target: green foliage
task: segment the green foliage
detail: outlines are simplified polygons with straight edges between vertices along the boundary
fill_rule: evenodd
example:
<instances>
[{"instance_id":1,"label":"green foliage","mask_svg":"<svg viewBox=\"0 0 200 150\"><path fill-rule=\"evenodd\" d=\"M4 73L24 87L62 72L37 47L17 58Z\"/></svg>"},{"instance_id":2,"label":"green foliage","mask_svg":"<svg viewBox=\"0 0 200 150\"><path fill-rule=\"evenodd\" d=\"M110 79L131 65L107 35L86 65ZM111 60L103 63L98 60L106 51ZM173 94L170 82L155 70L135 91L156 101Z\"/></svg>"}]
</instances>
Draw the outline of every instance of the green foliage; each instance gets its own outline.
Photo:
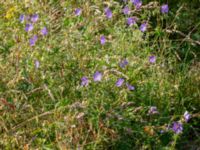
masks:
<instances>
[{"instance_id":1,"label":"green foliage","mask_svg":"<svg viewBox=\"0 0 200 150\"><path fill-rule=\"evenodd\" d=\"M199 115L200 105L200 78L199 47L200 27L198 0L188 1L169 1L169 14L160 13L160 6L167 1L143 1L142 9L136 10L132 4L128 4L133 11L130 16L137 16L137 24L130 27L126 24L127 16L122 13L122 9L125 5L122 1L116 0L108 1L90 0L68 1L48 0L40 1L6 1L0 3L0 114L0 149L111 149L115 150L146 149L197 149L200 145ZM34 25L33 31L26 33L25 28L26 23L20 23L19 18L20 14L30 15L35 13L39 14L39 19ZM183 123L183 132L177 135L169 128L175 120ZM120 78L124 78L126 83L133 84L136 90L130 91L125 84L121 87L115 87L116 81ZM102 81L98 82L93 82L93 76L96 71L100 71L103 75ZM103 11L106 6L110 7L113 13L112 19L107 19ZM140 25L148 20L147 32L143 33L139 29ZM38 34L38 40L34 46L30 46L29 39ZM89 80L89 86L81 86L81 79L85 75ZM159 114L148 114L152 105L157 107ZM191 119L186 123L183 115L186 110L191 114ZM119 63L126 58L129 64L124 68L120 68ZM100 35L105 35L107 41L105 45L100 44ZM81 8L83 13L79 16L75 16L74 12L75 8ZM40 30L45 26L48 30L47 36L41 35ZM150 63L148 58L156 55L156 63ZM35 64L36 59L40 64L38 69Z\"/></svg>"}]
</instances>

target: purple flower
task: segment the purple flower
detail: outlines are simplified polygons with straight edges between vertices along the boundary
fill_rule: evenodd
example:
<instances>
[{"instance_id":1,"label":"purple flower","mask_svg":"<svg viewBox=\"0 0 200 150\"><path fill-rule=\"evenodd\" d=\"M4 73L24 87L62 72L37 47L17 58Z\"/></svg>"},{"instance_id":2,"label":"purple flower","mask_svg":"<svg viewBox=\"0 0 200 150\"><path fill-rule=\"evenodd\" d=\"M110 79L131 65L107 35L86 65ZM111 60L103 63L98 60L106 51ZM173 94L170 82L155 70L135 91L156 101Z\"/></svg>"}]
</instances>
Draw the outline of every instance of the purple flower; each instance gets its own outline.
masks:
<instances>
[{"instance_id":1,"label":"purple flower","mask_svg":"<svg viewBox=\"0 0 200 150\"><path fill-rule=\"evenodd\" d=\"M127 83L126 84L127 87L130 91L135 90L135 87Z\"/></svg>"},{"instance_id":2,"label":"purple flower","mask_svg":"<svg viewBox=\"0 0 200 150\"><path fill-rule=\"evenodd\" d=\"M134 25L135 23L136 25L136 18L134 17L130 17L128 18L127 19L127 24L130 26Z\"/></svg>"},{"instance_id":3,"label":"purple flower","mask_svg":"<svg viewBox=\"0 0 200 150\"><path fill-rule=\"evenodd\" d=\"M184 116L185 123L186 122L188 122L191 117L191 116L188 111L185 111Z\"/></svg>"},{"instance_id":4,"label":"purple flower","mask_svg":"<svg viewBox=\"0 0 200 150\"><path fill-rule=\"evenodd\" d=\"M156 106L151 106L148 112L150 114L158 114L159 113Z\"/></svg>"},{"instance_id":5,"label":"purple flower","mask_svg":"<svg viewBox=\"0 0 200 150\"><path fill-rule=\"evenodd\" d=\"M123 13L126 15L130 14L130 10L128 6L125 6L123 9Z\"/></svg>"},{"instance_id":6,"label":"purple flower","mask_svg":"<svg viewBox=\"0 0 200 150\"><path fill-rule=\"evenodd\" d=\"M48 34L48 31L46 27L45 27L41 30L41 34L45 36L46 35Z\"/></svg>"},{"instance_id":7,"label":"purple flower","mask_svg":"<svg viewBox=\"0 0 200 150\"><path fill-rule=\"evenodd\" d=\"M123 85L124 81L124 79L123 78L119 78L116 83L115 85L118 87L121 87Z\"/></svg>"},{"instance_id":8,"label":"purple flower","mask_svg":"<svg viewBox=\"0 0 200 150\"><path fill-rule=\"evenodd\" d=\"M131 1L138 10L142 5L142 1L140 0L131 0Z\"/></svg>"},{"instance_id":9,"label":"purple flower","mask_svg":"<svg viewBox=\"0 0 200 150\"><path fill-rule=\"evenodd\" d=\"M172 126L172 130L177 134L181 133L183 131L183 127L182 123L178 122L174 122Z\"/></svg>"},{"instance_id":10,"label":"purple flower","mask_svg":"<svg viewBox=\"0 0 200 150\"><path fill-rule=\"evenodd\" d=\"M19 20L22 24L23 23L25 19L25 15L21 14L19 18Z\"/></svg>"},{"instance_id":11,"label":"purple flower","mask_svg":"<svg viewBox=\"0 0 200 150\"><path fill-rule=\"evenodd\" d=\"M160 130L160 132L162 135L165 131L164 130Z\"/></svg>"},{"instance_id":12,"label":"purple flower","mask_svg":"<svg viewBox=\"0 0 200 150\"><path fill-rule=\"evenodd\" d=\"M102 73L98 71L97 70L93 76L93 80L96 82L97 82L101 81L102 77Z\"/></svg>"},{"instance_id":13,"label":"purple flower","mask_svg":"<svg viewBox=\"0 0 200 150\"><path fill-rule=\"evenodd\" d=\"M25 31L27 32L32 31L34 27L33 26L32 24L26 24Z\"/></svg>"},{"instance_id":14,"label":"purple flower","mask_svg":"<svg viewBox=\"0 0 200 150\"><path fill-rule=\"evenodd\" d=\"M161 7L161 13L163 13L164 14L169 12L169 9L168 4L163 4Z\"/></svg>"},{"instance_id":15,"label":"purple flower","mask_svg":"<svg viewBox=\"0 0 200 150\"><path fill-rule=\"evenodd\" d=\"M40 65L40 62L37 60L35 60L35 68L38 69Z\"/></svg>"},{"instance_id":16,"label":"purple flower","mask_svg":"<svg viewBox=\"0 0 200 150\"><path fill-rule=\"evenodd\" d=\"M110 19L112 18L112 12L109 8L105 8L104 11L107 18Z\"/></svg>"},{"instance_id":17,"label":"purple flower","mask_svg":"<svg viewBox=\"0 0 200 150\"><path fill-rule=\"evenodd\" d=\"M119 64L119 65L121 68L125 68L128 64L128 60L126 59L122 60Z\"/></svg>"},{"instance_id":18,"label":"purple flower","mask_svg":"<svg viewBox=\"0 0 200 150\"><path fill-rule=\"evenodd\" d=\"M37 22L38 18L39 20L39 15L37 14L35 14L31 16L31 22L33 22L33 23Z\"/></svg>"},{"instance_id":19,"label":"purple flower","mask_svg":"<svg viewBox=\"0 0 200 150\"><path fill-rule=\"evenodd\" d=\"M88 86L89 82L88 78L84 76L84 77L81 78L81 85L84 86Z\"/></svg>"},{"instance_id":20,"label":"purple flower","mask_svg":"<svg viewBox=\"0 0 200 150\"><path fill-rule=\"evenodd\" d=\"M37 35L35 35L29 40L30 46L34 46L38 38Z\"/></svg>"},{"instance_id":21,"label":"purple flower","mask_svg":"<svg viewBox=\"0 0 200 150\"><path fill-rule=\"evenodd\" d=\"M156 61L156 56L150 56L149 59L150 64L151 63L155 63Z\"/></svg>"},{"instance_id":22,"label":"purple flower","mask_svg":"<svg viewBox=\"0 0 200 150\"><path fill-rule=\"evenodd\" d=\"M147 23L146 22L142 24L141 23L140 30L141 32L145 32L147 29Z\"/></svg>"},{"instance_id":23,"label":"purple flower","mask_svg":"<svg viewBox=\"0 0 200 150\"><path fill-rule=\"evenodd\" d=\"M101 45L104 45L106 43L106 39L105 36L102 35L100 38Z\"/></svg>"},{"instance_id":24,"label":"purple flower","mask_svg":"<svg viewBox=\"0 0 200 150\"><path fill-rule=\"evenodd\" d=\"M74 13L75 13L76 16L80 16L82 12L82 9L78 8L76 8Z\"/></svg>"}]
</instances>

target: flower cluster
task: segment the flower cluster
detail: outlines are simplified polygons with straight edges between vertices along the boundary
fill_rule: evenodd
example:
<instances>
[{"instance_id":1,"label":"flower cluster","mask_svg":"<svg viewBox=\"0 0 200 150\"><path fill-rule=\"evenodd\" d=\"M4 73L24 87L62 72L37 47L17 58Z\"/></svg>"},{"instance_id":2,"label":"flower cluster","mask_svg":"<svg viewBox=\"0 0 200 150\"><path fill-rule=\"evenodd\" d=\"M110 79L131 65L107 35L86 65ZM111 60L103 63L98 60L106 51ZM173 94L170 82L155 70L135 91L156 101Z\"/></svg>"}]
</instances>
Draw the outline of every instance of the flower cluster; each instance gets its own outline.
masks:
<instances>
[{"instance_id":1,"label":"flower cluster","mask_svg":"<svg viewBox=\"0 0 200 150\"><path fill-rule=\"evenodd\" d=\"M100 82L102 80L103 76L103 74L101 72L97 71L96 71L93 76L93 81L96 82ZM89 81L88 77L84 76L81 79L81 86L87 86L89 85ZM120 61L119 66L120 67L123 69L128 65L128 60L126 59L122 59L124 60ZM116 87L120 87L124 84L125 80L124 78L119 78L116 82ZM125 85L126 85L126 86L130 91L135 90L135 87L127 82ZM156 59L156 56L153 56L153 55L149 57L149 63L155 63ZM104 38L106 37L102 36L101 39L101 43L106 42L103 40L105 40Z\"/></svg>"},{"instance_id":2,"label":"flower cluster","mask_svg":"<svg viewBox=\"0 0 200 150\"><path fill-rule=\"evenodd\" d=\"M22 23L26 22L25 27L25 31L29 33L29 35L31 31L34 30L34 26L36 26L36 22L37 23L39 19L39 15L38 14L28 15L21 14L19 17L20 24L21 23ZM29 40L29 44L31 47L35 46L36 42L38 41L39 35L34 34L34 35L31 36ZM46 36L48 33L48 29L45 27L44 27L40 30L40 34L43 36ZM40 65L40 62L37 60L35 60L35 68L38 69Z\"/></svg>"},{"instance_id":3,"label":"flower cluster","mask_svg":"<svg viewBox=\"0 0 200 150\"><path fill-rule=\"evenodd\" d=\"M176 134L179 134L183 132L183 124L188 122L191 118L191 113L190 115L188 111L185 111L184 115L182 116L183 120L177 121L172 122L172 124L168 125L166 129L166 131L172 131ZM164 132L162 129L162 134Z\"/></svg>"},{"instance_id":4,"label":"flower cluster","mask_svg":"<svg viewBox=\"0 0 200 150\"><path fill-rule=\"evenodd\" d=\"M107 6L104 10L105 15L107 19L111 19L113 16L112 10L108 7ZM128 26L132 26L132 25L136 24L137 18L133 16L127 18L127 22ZM140 0L131 0L132 3L136 9L140 9L142 5L142 1ZM142 21L144 22L140 25L139 29L141 32L145 32L147 29L148 24L147 21ZM163 4L161 7L161 13L165 14L169 12L169 9L168 4ZM129 6L125 6L122 10L122 11L125 15L129 15L131 14L131 10L130 10ZM80 16L82 12L82 9L80 8L76 8L74 12L75 16ZM104 45L105 43L105 38L106 37L102 36L103 39L101 39L101 44ZM127 1L125 0L124 2L126 3Z\"/></svg>"},{"instance_id":5,"label":"flower cluster","mask_svg":"<svg viewBox=\"0 0 200 150\"><path fill-rule=\"evenodd\" d=\"M130 27L134 26L137 27L137 23L139 19L135 16L132 16L131 13L132 12L131 8L127 5L123 7L121 11L126 17L127 15L126 24L127 24L129 28ZM115 83L115 86L119 88L124 86L122 85L124 85L131 91L135 90L135 86L132 85L127 82L125 78L119 77ZM179 122L173 122L171 126L169 128L177 134L181 133L183 129L183 123ZM96 71L93 75L93 82L101 82L103 78L103 73L99 71ZM110 20L111 18L112 20L113 14L112 9L109 7L105 7L104 10L105 17ZM136 11L142 8L142 0L130 0L132 4L133 4ZM145 21L141 21L141 23L139 27L139 30L143 33L147 31L148 27L148 21L144 20ZM85 86L84 87L88 86L90 81L88 77L87 76L83 76L81 79L81 86ZM148 114L151 115L159 114L159 112L156 106L151 106L149 109ZM169 12L169 8L167 4L163 4L160 8L160 12L163 14L167 14ZM127 59L124 59L119 62L119 65L123 70L129 63ZM100 38L100 43L103 47L106 44L107 40L105 35L101 35ZM156 57L155 55L151 55L148 60L150 64L152 64L156 63ZM76 8L74 12L75 16L80 16L82 12L82 9L78 8ZM186 111L184 114L184 119L187 123L190 118L190 114ZM127 0L122 0L126 3L127 3Z\"/></svg>"},{"instance_id":6,"label":"flower cluster","mask_svg":"<svg viewBox=\"0 0 200 150\"><path fill-rule=\"evenodd\" d=\"M99 82L101 81L103 77L103 73L99 72L101 71L96 71L93 76L93 81L95 82ZM89 81L88 77L84 76L81 78L81 86L87 86L89 85ZM120 87L124 84L125 80L124 78L120 78L116 81L115 85L116 87ZM122 69L123 68L127 66L128 65L128 61L129 60L125 59L123 60L119 63L119 65ZM126 81L125 87L126 85L127 89L131 90L129 91L135 90L135 87L127 82Z\"/></svg>"},{"instance_id":7,"label":"flower cluster","mask_svg":"<svg viewBox=\"0 0 200 150\"><path fill-rule=\"evenodd\" d=\"M185 111L184 115L182 116L183 120L177 121L175 121L168 125L167 126L165 129L166 130L162 130L159 132L164 133L165 131L168 132L166 131L171 131L175 133L175 134L179 134L182 133L183 129L183 124L188 122L190 120L191 116L188 111ZM151 106L149 109L148 114L151 115L159 114L159 112L156 106Z\"/></svg>"},{"instance_id":8,"label":"flower cluster","mask_svg":"<svg viewBox=\"0 0 200 150\"><path fill-rule=\"evenodd\" d=\"M137 18L133 16L132 17L128 17L127 19L127 23L130 28L131 26L136 24ZM136 9L140 9L142 5L142 1L140 0L131 0L132 4L134 5ZM108 19L111 19L113 15L112 16L112 12L110 8L108 7L104 9L105 14ZM148 24L147 21L144 21L140 26L139 28L141 32L145 32L147 29ZM169 9L167 4L165 4L161 6L161 13L166 14L164 13L168 13ZM125 6L122 10L122 11L125 15L129 15L131 14L131 10L130 10L129 6Z\"/></svg>"},{"instance_id":9,"label":"flower cluster","mask_svg":"<svg viewBox=\"0 0 200 150\"><path fill-rule=\"evenodd\" d=\"M38 14L28 15L21 14L19 18L20 23L22 23L26 22L25 26L25 30L28 34L34 30L34 26L35 26L39 19L39 15ZM129 27L133 26L137 24L138 18L134 16L130 16L131 14L131 10L128 5L123 8L121 12L126 16L127 16L126 23ZM125 86L128 90L133 91L135 90L135 86L132 85L128 82L127 82L125 78L121 77L115 82L115 86L118 88ZM170 124L168 129L172 130L175 134L180 134L183 130L183 121L176 121L171 124ZM96 71L93 75L93 82L100 83L103 79L103 73L99 71ZM38 41L39 35L32 35L29 40L29 44L31 47L35 46L36 42ZM138 29L142 32L146 32L148 28L148 22L144 20L145 21L142 21ZM105 17L108 19L112 19L113 15L111 8L107 7L104 10ZM84 75L81 79L81 86L85 87L89 85L90 81L89 77L85 76ZM142 8L142 1L140 0L131 0L131 1L135 8L137 10ZM156 106L151 106L148 111L148 114L151 115L159 114L159 112ZM161 6L160 11L162 14L166 14L169 12L169 8L167 4L165 4ZM123 70L129 63L127 59L124 59L119 62L119 65ZM191 116L188 111L185 111L184 115L183 116L184 122L186 123L190 120ZM48 33L48 31L47 27L43 27L42 29L41 27L40 34L45 37ZM101 34L100 39L100 43L102 46L106 44L107 40L105 36ZM75 16L79 16L83 13L81 8L77 8L73 11ZM156 56L152 55L150 56L149 57L149 63L152 64L156 63ZM40 64L39 60L35 60L35 68L39 68ZM124 3L128 1L124 0Z\"/></svg>"},{"instance_id":10,"label":"flower cluster","mask_svg":"<svg viewBox=\"0 0 200 150\"><path fill-rule=\"evenodd\" d=\"M101 72L97 71L96 71L93 76L93 80L94 82L98 82L102 81L103 75ZM88 86L89 84L89 78L85 76L84 75L81 79L81 86ZM124 84L125 80L124 78L120 78L116 81L115 85L116 87L120 87ZM126 86L130 91L135 90L135 87L131 85L127 82L125 85L126 85Z\"/></svg>"},{"instance_id":11,"label":"flower cluster","mask_svg":"<svg viewBox=\"0 0 200 150\"><path fill-rule=\"evenodd\" d=\"M26 22L25 29L25 31L29 33L30 32L33 30L34 30L34 25L36 25L36 23L37 23L39 19L39 15L38 14L28 15L27 16L23 14L21 14L19 18L20 23L22 23ZM30 46L34 46L35 44L38 40L38 35L34 35L30 38L29 42ZM43 36L46 36L48 33L48 31L46 27L44 27L40 30L40 34Z\"/></svg>"}]
</instances>

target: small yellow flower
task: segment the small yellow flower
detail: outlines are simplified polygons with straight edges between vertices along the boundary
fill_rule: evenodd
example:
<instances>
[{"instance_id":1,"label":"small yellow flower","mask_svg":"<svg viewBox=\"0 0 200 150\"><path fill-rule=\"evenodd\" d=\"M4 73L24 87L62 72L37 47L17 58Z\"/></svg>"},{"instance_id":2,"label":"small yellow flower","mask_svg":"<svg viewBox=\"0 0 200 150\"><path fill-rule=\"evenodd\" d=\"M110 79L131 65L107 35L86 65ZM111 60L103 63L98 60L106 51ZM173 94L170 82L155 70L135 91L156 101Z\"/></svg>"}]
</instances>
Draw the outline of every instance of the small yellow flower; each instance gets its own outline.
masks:
<instances>
[{"instance_id":1,"label":"small yellow flower","mask_svg":"<svg viewBox=\"0 0 200 150\"><path fill-rule=\"evenodd\" d=\"M14 14L16 11L16 6L12 6L14 7L9 8L7 12L6 13L5 18L7 19L11 19L14 15Z\"/></svg>"}]
</instances>

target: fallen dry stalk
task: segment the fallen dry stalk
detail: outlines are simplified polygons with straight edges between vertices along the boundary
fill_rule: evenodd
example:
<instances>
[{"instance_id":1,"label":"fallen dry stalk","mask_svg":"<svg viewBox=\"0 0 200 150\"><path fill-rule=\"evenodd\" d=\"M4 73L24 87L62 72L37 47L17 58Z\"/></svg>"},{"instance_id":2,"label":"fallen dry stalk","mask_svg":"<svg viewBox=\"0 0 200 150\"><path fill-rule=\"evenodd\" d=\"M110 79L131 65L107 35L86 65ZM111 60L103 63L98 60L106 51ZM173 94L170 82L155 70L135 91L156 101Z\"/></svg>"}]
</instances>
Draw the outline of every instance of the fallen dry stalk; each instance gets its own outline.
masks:
<instances>
[{"instance_id":1,"label":"fallen dry stalk","mask_svg":"<svg viewBox=\"0 0 200 150\"><path fill-rule=\"evenodd\" d=\"M167 29L166 32L171 34L172 33L176 33L180 35L186 39L184 40L186 40L194 44L200 45L200 41L192 39L191 37L187 35L180 31L174 29L172 30Z\"/></svg>"}]
</instances>

